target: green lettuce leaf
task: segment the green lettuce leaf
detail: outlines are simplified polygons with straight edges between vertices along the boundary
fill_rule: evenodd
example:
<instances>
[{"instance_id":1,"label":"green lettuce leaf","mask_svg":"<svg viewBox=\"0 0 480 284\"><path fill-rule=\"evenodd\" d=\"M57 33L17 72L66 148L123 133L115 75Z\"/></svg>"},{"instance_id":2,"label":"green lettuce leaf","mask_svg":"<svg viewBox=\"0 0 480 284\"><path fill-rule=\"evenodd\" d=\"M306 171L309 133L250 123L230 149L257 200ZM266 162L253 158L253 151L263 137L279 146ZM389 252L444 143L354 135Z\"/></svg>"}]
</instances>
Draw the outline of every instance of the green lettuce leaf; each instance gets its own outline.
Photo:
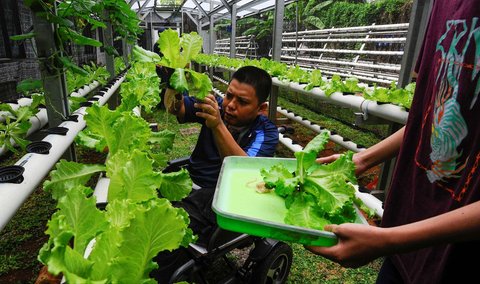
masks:
<instances>
[{"instance_id":1,"label":"green lettuce leaf","mask_svg":"<svg viewBox=\"0 0 480 284\"><path fill-rule=\"evenodd\" d=\"M160 174L160 178L161 182L159 188L161 195L169 200L174 201L178 201L186 197L191 192L192 186L192 182L186 169L182 169L181 171L163 174L164 173Z\"/></svg>"},{"instance_id":2,"label":"green lettuce leaf","mask_svg":"<svg viewBox=\"0 0 480 284\"><path fill-rule=\"evenodd\" d=\"M120 151L110 157L106 164L107 168L107 175L110 179L110 182L108 192L108 201L111 202L118 199L129 199L136 201L148 200L156 196L156 190L159 186L161 181L153 170L152 165L152 161L148 158L147 154L137 150L130 152Z\"/></svg>"},{"instance_id":3,"label":"green lettuce leaf","mask_svg":"<svg viewBox=\"0 0 480 284\"><path fill-rule=\"evenodd\" d=\"M316 158L318 154L324 147L328 141L329 137L329 133L327 131L323 131L315 137L307 144L303 150L295 153L295 156L297 160L297 164L296 175L300 177L300 182L303 182L304 176L306 172L315 162Z\"/></svg>"},{"instance_id":4,"label":"green lettuce leaf","mask_svg":"<svg viewBox=\"0 0 480 284\"><path fill-rule=\"evenodd\" d=\"M91 177L94 174L103 171L107 168L103 165L93 164L83 164L69 161L62 159L56 164L56 169L50 172L50 180L46 180L43 184L44 190L51 192L53 198L58 200L62 196L64 196L67 190L71 188L74 188L80 185L84 185Z\"/></svg>"},{"instance_id":5,"label":"green lettuce leaf","mask_svg":"<svg viewBox=\"0 0 480 284\"><path fill-rule=\"evenodd\" d=\"M290 205L285 218L285 222L288 224L292 224L303 227L315 229L322 228L326 225L331 223L326 219L325 219L319 210L315 207L315 203L312 197L306 194L299 193L295 195Z\"/></svg>"}]
</instances>

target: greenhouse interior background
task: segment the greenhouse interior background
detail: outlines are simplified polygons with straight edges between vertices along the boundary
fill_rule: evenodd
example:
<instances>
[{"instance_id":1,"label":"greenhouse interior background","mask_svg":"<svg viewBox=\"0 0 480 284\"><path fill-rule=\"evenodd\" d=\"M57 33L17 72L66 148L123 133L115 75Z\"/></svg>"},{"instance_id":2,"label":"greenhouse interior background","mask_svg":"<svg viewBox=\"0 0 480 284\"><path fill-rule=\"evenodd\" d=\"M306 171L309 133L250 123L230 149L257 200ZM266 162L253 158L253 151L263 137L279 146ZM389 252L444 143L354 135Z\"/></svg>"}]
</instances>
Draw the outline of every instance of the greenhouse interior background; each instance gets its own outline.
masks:
<instances>
[{"instance_id":1,"label":"greenhouse interior background","mask_svg":"<svg viewBox=\"0 0 480 284\"><path fill-rule=\"evenodd\" d=\"M275 152L275 158L291 159L320 133L329 138L319 156L363 151L402 127L406 122L415 87L414 65L423 37L432 1L404 0L348 1L318 0L70 0L2 0L0 9L0 283L77 283L110 279L106 282L139 283L149 279L153 259L158 252L188 245L188 229L170 203L181 198L174 188L188 185L188 174L183 170L175 174L162 172L168 161L190 156L201 130L198 124L178 124L176 118L167 112L163 103L164 87L155 69L169 56L185 59L183 66L166 66L186 71L185 88L224 98L233 73L242 66L253 65L265 70L271 75L273 82L266 115L279 129L279 142ZM253 243L240 242L222 252L198 252L178 280L193 283L238 283L222 281L241 275L249 283L374 283L381 264L381 259L358 269L347 269L305 250L302 242L289 239L274 241L275 254L256 262L252 271L244 266L261 236L242 235ZM376 226L383 213L382 205L393 168L393 159L358 176L357 196L372 210L365 222ZM144 217L131 216L137 231L122 232L121 206ZM164 241L155 243L147 238L151 230L170 226L177 230ZM117 246L100 252L96 249L115 241ZM162 221L163 227L150 224L149 218ZM128 200L132 203L113 203L114 198ZM160 215L160 207L174 215ZM110 262L114 254L122 261ZM157 197L157 191L166 197Z\"/></svg>"}]
</instances>

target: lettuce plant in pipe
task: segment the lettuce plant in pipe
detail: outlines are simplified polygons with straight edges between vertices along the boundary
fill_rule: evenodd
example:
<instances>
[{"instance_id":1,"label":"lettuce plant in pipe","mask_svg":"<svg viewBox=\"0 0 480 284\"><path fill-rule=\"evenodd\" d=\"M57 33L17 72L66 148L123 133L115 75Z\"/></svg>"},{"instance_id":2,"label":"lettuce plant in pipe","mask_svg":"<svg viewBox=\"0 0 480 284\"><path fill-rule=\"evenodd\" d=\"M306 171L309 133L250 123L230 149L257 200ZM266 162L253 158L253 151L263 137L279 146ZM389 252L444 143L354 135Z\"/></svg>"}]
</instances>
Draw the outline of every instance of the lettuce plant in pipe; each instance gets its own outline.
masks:
<instances>
[{"instance_id":1,"label":"lettuce plant in pipe","mask_svg":"<svg viewBox=\"0 0 480 284\"><path fill-rule=\"evenodd\" d=\"M190 192L192 184L186 171L163 175L159 170L166 160L164 152L169 151L173 144L174 134L168 131L152 132L147 121L131 113L128 100L122 100L120 107L114 110L94 104L86 110L85 119L87 126L78 137L76 141L100 151L109 150L106 165L87 165L61 160L50 174L50 180L45 182L44 187L58 202L58 210L49 222L47 233L50 237L39 254L40 261L48 266L50 272L54 274L62 273L68 283L89 282L109 283L116 282L137 283L153 281L147 275L157 265L151 260L159 251L176 249L181 245L186 246L195 239L188 226L189 220L185 211L173 207L168 200L180 200ZM104 212L96 208L92 189L84 186L91 176L100 171L104 171L110 180L108 202ZM90 253L86 256L87 244L96 241ZM161 194L164 198L159 198L157 191ZM152 145L156 146L154 152Z\"/></svg>"},{"instance_id":2,"label":"lettuce plant in pipe","mask_svg":"<svg viewBox=\"0 0 480 284\"><path fill-rule=\"evenodd\" d=\"M44 187L58 201L57 210L49 222L47 232L50 238L39 253L39 260L47 266L50 272L56 275L62 273L68 283L90 282L107 283L136 283L153 282L148 273L158 265L151 260L161 251L175 249L181 246L186 246L196 238L188 227L189 219L185 210L171 206L170 201L180 200L189 194L192 184L187 171L165 174L160 171L166 160L164 153L173 147L174 134L168 131L152 132L147 122L140 117L133 115L129 108L121 105L115 110L110 110L105 106L94 104L86 110L85 120L88 125L77 138L77 142L101 151L108 149L108 156L105 165L89 165L61 160L50 174L50 180L45 182ZM83 186L91 176L103 170L110 181L108 191L108 204L104 211L97 209L95 197L91 188ZM86 255L88 243L96 240L92 250ZM128 104L127 100L122 100L122 104ZM158 198L159 193L165 198Z\"/></svg>"}]
</instances>

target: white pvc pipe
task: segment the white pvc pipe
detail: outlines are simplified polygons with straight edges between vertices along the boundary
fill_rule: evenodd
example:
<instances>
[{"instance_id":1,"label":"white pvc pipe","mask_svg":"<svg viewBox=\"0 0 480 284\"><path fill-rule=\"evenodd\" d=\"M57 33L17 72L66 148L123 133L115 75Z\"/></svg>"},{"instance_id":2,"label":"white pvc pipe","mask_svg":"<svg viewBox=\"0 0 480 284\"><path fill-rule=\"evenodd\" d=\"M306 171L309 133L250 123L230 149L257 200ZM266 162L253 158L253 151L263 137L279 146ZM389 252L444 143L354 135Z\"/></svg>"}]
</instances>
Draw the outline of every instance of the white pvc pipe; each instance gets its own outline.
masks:
<instances>
[{"instance_id":1,"label":"white pvc pipe","mask_svg":"<svg viewBox=\"0 0 480 284\"><path fill-rule=\"evenodd\" d=\"M141 117L141 108L138 106L136 106L132 111L135 116L140 117Z\"/></svg>"},{"instance_id":2,"label":"white pvc pipe","mask_svg":"<svg viewBox=\"0 0 480 284\"><path fill-rule=\"evenodd\" d=\"M301 57L297 57L297 60L301 60L311 62L323 63L336 65L340 65L355 66L368 68L385 70L394 71L400 71L401 66L399 65L384 65L376 64L360 63L352 62L337 60L330 60L311 58ZM293 60L296 58L292 56L290 56L282 55L281 58Z\"/></svg>"},{"instance_id":3,"label":"white pvc pipe","mask_svg":"<svg viewBox=\"0 0 480 284\"><path fill-rule=\"evenodd\" d=\"M72 113L72 115L77 115L77 122L71 121L64 121L58 126L68 128L68 131L65 136L53 134L48 135L42 140L51 143L52 147L47 155L32 153L25 154L15 165L24 166L23 181L20 183L0 183L0 232L4 228L20 207L35 189L43 180L68 148L76 136L86 125L84 118L87 107L82 107ZM124 75L111 86L97 102L101 105L105 104L110 97L117 89L126 76Z\"/></svg>"},{"instance_id":4,"label":"white pvc pipe","mask_svg":"<svg viewBox=\"0 0 480 284\"><path fill-rule=\"evenodd\" d=\"M19 98L17 101L17 103L8 103L12 108L15 111L19 109L20 107L24 106L28 106L32 104L33 99L29 98ZM7 111L0 111L0 122L4 122L5 121L7 116L11 116L11 113Z\"/></svg>"},{"instance_id":5,"label":"white pvc pipe","mask_svg":"<svg viewBox=\"0 0 480 284\"><path fill-rule=\"evenodd\" d=\"M362 42L360 43L367 42L382 43L386 42L391 43L405 43L406 41L406 37L390 38L386 37L388 38L345 38L333 39L327 38L317 39L311 38L313 39L284 39L281 41L285 43L289 42L293 43L298 42L308 42L306 43L313 42L337 43L341 43Z\"/></svg>"},{"instance_id":6,"label":"white pvc pipe","mask_svg":"<svg viewBox=\"0 0 480 284\"><path fill-rule=\"evenodd\" d=\"M48 122L47 112L45 108L40 108L38 113L30 118L29 120L31 124L31 126L28 130L25 136L27 137L38 130L43 128ZM5 145L2 145L2 147L0 147L0 156L2 156L9 151ZM16 143L12 138L10 141L12 145L15 145Z\"/></svg>"},{"instance_id":7,"label":"white pvc pipe","mask_svg":"<svg viewBox=\"0 0 480 284\"><path fill-rule=\"evenodd\" d=\"M110 179L106 177L100 177L95 187L93 195L96 197L96 203L103 203L108 201L108 189L110 181Z\"/></svg>"},{"instance_id":8,"label":"white pvc pipe","mask_svg":"<svg viewBox=\"0 0 480 284\"><path fill-rule=\"evenodd\" d=\"M72 92L70 96L75 97L83 97L87 95L88 93L94 89L99 86L99 82L97 81L93 81L92 83L81 88L77 91L76 92Z\"/></svg>"},{"instance_id":9,"label":"white pvc pipe","mask_svg":"<svg viewBox=\"0 0 480 284\"><path fill-rule=\"evenodd\" d=\"M293 52L304 51L318 52L329 53L353 54L372 55L377 55L402 56L404 52L402 51L385 51L363 50L356 50L338 49L316 48L297 48L299 49L291 48L282 48L282 51L289 51Z\"/></svg>"},{"instance_id":10,"label":"white pvc pipe","mask_svg":"<svg viewBox=\"0 0 480 284\"><path fill-rule=\"evenodd\" d=\"M25 137L27 137L38 130L43 128L48 122L47 112L45 108L40 108L39 112L35 116L30 117L29 121L31 122L31 126L26 133ZM78 92L72 92L70 96L77 97L83 97L87 95L90 91L98 87L99 83L95 80L94 82L82 88ZM17 102L17 104L10 104L14 110L17 110L19 107L31 105L33 99L29 98L20 98ZM3 145L0 148L0 156L4 156L3 155L8 152L7 146ZM11 114L9 112L0 112L0 122L4 122L5 118L2 114L9 115ZM12 138L10 141L12 145L16 145L16 143Z\"/></svg>"},{"instance_id":11,"label":"white pvc pipe","mask_svg":"<svg viewBox=\"0 0 480 284\"><path fill-rule=\"evenodd\" d=\"M86 85L78 90L77 92L72 92L69 96L76 97L83 97L87 95L88 93L100 85L98 81L94 81L90 84ZM29 98L19 98L16 103L9 103L13 110L17 111L19 107L26 106L30 106L33 101L33 99ZM1 111L0 114L0 122L6 121L5 120L5 116L7 116L11 115L9 112L5 111Z\"/></svg>"},{"instance_id":12,"label":"white pvc pipe","mask_svg":"<svg viewBox=\"0 0 480 284\"><path fill-rule=\"evenodd\" d=\"M302 146L298 144L294 144L292 140L292 139L289 138L284 136L283 134L279 133L279 142L280 142L284 145L290 150L295 153L296 152L303 150Z\"/></svg>"},{"instance_id":13,"label":"white pvc pipe","mask_svg":"<svg viewBox=\"0 0 480 284\"><path fill-rule=\"evenodd\" d=\"M360 96L350 95L344 95L340 92L336 92L327 97L322 89L316 88L310 91L304 90L305 85L301 85L297 83L290 82L282 82L275 77L271 79L273 84L282 87L290 89L297 92L313 95L325 101L344 107L350 108L354 110L360 111L366 114L370 114L384 119L402 124L406 123L408 116L408 112L402 107L391 104L380 104L380 105L373 101L367 100Z\"/></svg>"},{"instance_id":14,"label":"white pvc pipe","mask_svg":"<svg viewBox=\"0 0 480 284\"><path fill-rule=\"evenodd\" d=\"M291 112L288 112L280 107L277 107L277 112L294 121L306 127L315 132L319 133L323 130L327 130L324 127L323 129L318 125L314 124L308 120L304 120L301 116L298 116ZM337 134L333 134L329 133L330 138L329 139L335 143L347 149L355 152L359 152L365 150L365 148L359 148L358 145L351 141L344 141L343 137Z\"/></svg>"},{"instance_id":15,"label":"white pvc pipe","mask_svg":"<svg viewBox=\"0 0 480 284\"><path fill-rule=\"evenodd\" d=\"M333 28L320 30L300 31L299 30L298 35L314 34L323 33L347 32L354 31L370 31L389 30L408 29L409 25L409 23L401 23L399 24L376 25L364 26L353 27L339 28ZM282 37L290 35L294 35L297 33L295 32L285 32L287 33L282 33Z\"/></svg>"},{"instance_id":16,"label":"white pvc pipe","mask_svg":"<svg viewBox=\"0 0 480 284\"><path fill-rule=\"evenodd\" d=\"M356 186L356 190L355 193L356 197L362 200L367 207L373 210L378 217L382 218L383 216L384 209L383 208L383 202L371 194L367 193L361 192L358 190L358 186Z\"/></svg>"}]
</instances>

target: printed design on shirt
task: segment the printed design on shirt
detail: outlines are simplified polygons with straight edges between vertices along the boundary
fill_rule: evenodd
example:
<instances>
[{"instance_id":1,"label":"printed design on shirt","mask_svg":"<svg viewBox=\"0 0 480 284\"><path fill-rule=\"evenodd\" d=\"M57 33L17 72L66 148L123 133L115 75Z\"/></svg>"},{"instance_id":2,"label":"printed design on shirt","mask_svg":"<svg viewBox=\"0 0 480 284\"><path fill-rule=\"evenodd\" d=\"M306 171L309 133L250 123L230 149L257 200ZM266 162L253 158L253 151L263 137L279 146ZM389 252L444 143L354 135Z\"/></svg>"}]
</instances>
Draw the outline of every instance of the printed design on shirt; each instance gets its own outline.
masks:
<instances>
[{"instance_id":1,"label":"printed design on shirt","mask_svg":"<svg viewBox=\"0 0 480 284\"><path fill-rule=\"evenodd\" d=\"M460 84L459 79L465 80L466 74L472 74L469 79L473 82L477 81L475 92L471 94L470 109L475 105L480 89L480 82L477 75L480 70L480 27L478 23L478 18L473 18L470 27L466 20L454 20L446 22L446 31L440 38L436 46L436 51L440 56L435 71L435 99L433 107L433 118L431 126L431 135L430 139L431 149L429 156L431 164L426 170L428 179L432 183L436 182L441 184L446 183L446 179L458 178L467 163L467 159L462 157L462 149L458 147L468 134L467 124L462 114L458 100ZM465 62L467 51L471 53L471 48L475 48L475 57L474 62Z\"/></svg>"}]
</instances>

